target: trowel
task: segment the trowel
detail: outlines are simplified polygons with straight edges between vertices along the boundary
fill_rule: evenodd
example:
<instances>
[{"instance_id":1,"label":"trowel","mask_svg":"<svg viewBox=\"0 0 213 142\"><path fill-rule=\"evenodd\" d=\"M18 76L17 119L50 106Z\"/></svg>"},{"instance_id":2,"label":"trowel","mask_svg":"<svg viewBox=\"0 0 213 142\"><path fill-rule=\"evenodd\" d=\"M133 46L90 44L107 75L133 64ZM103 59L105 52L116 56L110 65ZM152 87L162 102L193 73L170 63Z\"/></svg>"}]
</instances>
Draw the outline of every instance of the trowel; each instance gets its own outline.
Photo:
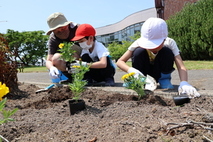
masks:
<instances>
[{"instance_id":1,"label":"trowel","mask_svg":"<svg viewBox=\"0 0 213 142\"><path fill-rule=\"evenodd\" d=\"M52 84L46 87L47 88L41 89L36 91L36 94L42 92L44 92L54 87L55 85L56 84Z\"/></svg>"}]
</instances>

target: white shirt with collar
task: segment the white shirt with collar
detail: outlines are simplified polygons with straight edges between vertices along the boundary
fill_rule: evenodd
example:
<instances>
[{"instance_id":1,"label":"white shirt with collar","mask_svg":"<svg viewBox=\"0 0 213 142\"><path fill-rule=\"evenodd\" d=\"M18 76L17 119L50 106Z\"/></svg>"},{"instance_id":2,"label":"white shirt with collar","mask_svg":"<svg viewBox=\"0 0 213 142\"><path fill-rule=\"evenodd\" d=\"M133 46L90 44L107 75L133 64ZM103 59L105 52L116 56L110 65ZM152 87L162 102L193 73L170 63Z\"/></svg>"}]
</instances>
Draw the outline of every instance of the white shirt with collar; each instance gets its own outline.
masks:
<instances>
[{"instance_id":1,"label":"white shirt with collar","mask_svg":"<svg viewBox=\"0 0 213 142\"><path fill-rule=\"evenodd\" d=\"M107 48L101 43L97 41L95 41L95 43L93 51L90 53L91 52L87 49L82 49L82 51L81 56L87 53L94 62L101 60L100 59L100 58L105 57L109 55L109 52Z\"/></svg>"},{"instance_id":2,"label":"white shirt with collar","mask_svg":"<svg viewBox=\"0 0 213 142\"><path fill-rule=\"evenodd\" d=\"M180 51L175 41L171 38L167 37L164 43L164 46L170 48L172 51L175 57L176 56L180 54ZM133 51L138 47L141 47L139 44L138 40L140 39L138 39L132 43L128 48L128 50Z\"/></svg>"}]
</instances>

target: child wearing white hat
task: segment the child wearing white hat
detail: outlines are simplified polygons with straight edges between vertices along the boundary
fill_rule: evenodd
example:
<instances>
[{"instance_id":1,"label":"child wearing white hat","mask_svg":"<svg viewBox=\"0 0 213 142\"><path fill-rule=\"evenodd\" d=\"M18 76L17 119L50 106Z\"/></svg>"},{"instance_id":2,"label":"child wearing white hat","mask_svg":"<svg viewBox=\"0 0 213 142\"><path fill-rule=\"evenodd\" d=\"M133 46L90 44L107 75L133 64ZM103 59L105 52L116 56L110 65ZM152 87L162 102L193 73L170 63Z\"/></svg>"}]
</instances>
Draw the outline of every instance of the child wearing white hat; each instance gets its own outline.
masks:
<instances>
[{"instance_id":1,"label":"child wearing white hat","mask_svg":"<svg viewBox=\"0 0 213 142\"><path fill-rule=\"evenodd\" d=\"M172 89L174 88L171 82L171 74L174 70L173 65L175 61L179 74L180 80L180 85L178 89L179 93L184 93L188 94L191 98L195 97L199 97L200 95L195 88L188 83L187 69L185 67L179 52L176 42L172 39L168 37L168 30L166 22L162 19L158 18L148 18L144 23L141 28L141 37L132 43L128 49L117 62L117 66L124 71L129 73L131 72L135 72L135 77L139 75L139 74L144 76L149 75L153 77L160 85L161 89ZM132 57L132 67L130 67L125 63Z\"/></svg>"}]
</instances>

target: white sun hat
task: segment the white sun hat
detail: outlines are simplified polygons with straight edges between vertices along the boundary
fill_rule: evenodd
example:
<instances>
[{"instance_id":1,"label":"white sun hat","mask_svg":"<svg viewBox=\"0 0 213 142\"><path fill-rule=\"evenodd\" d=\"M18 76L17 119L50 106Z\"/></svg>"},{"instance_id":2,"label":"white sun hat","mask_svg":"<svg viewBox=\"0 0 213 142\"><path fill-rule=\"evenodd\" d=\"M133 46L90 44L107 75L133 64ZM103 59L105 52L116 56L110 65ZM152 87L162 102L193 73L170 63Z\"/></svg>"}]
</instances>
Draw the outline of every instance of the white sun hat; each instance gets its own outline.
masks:
<instances>
[{"instance_id":1,"label":"white sun hat","mask_svg":"<svg viewBox=\"0 0 213 142\"><path fill-rule=\"evenodd\" d=\"M138 43L140 47L147 49L153 49L157 47L162 44L163 41L167 38L168 34L168 30L166 22L163 19L159 18L148 18L144 23L141 28L141 36L138 40Z\"/></svg>"},{"instance_id":2,"label":"white sun hat","mask_svg":"<svg viewBox=\"0 0 213 142\"><path fill-rule=\"evenodd\" d=\"M52 14L47 18L47 23L50 29L48 30L46 34L49 35L50 35L52 31L60 27L66 26L67 25L73 22L67 20L63 14L59 12L56 12Z\"/></svg>"}]
</instances>

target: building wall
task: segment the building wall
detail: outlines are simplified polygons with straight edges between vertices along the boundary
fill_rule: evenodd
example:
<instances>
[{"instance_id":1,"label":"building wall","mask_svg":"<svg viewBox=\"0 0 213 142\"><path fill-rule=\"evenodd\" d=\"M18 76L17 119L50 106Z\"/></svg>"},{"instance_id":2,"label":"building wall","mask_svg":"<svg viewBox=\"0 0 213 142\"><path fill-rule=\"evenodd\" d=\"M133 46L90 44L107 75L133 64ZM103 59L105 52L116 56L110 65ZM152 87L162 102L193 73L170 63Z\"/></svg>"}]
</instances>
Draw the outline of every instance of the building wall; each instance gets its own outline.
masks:
<instances>
[{"instance_id":1,"label":"building wall","mask_svg":"<svg viewBox=\"0 0 213 142\"><path fill-rule=\"evenodd\" d=\"M97 36L100 35L113 33L118 31L122 30L127 27L137 23L143 22L150 17L156 17L156 10L155 8L151 8L149 9L143 10L132 14L128 16L122 20L114 24L109 25L97 28L96 29L96 34Z\"/></svg>"},{"instance_id":2,"label":"building wall","mask_svg":"<svg viewBox=\"0 0 213 142\"><path fill-rule=\"evenodd\" d=\"M96 29L96 39L101 42L105 44L106 46L114 41L120 42L124 40L126 40L127 41L131 39L129 37L134 35L136 32L140 31L141 27L145 20L146 20L151 17L157 17L156 10L155 8L151 8L149 9L143 10L132 14L128 16L122 20L114 24L109 25L97 28Z\"/></svg>"},{"instance_id":3,"label":"building wall","mask_svg":"<svg viewBox=\"0 0 213 142\"><path fill-rule=\"evenodd\" d=\"M170 18L169 17L180 11L181 11L181 10L184 6L186 3L191 2L189 3L194 3L198 1L199 0L159 0L164 2L164 10L163 14L164 12L164 18L162 19L166 20Z\"/></svg>"}]
</instances>

